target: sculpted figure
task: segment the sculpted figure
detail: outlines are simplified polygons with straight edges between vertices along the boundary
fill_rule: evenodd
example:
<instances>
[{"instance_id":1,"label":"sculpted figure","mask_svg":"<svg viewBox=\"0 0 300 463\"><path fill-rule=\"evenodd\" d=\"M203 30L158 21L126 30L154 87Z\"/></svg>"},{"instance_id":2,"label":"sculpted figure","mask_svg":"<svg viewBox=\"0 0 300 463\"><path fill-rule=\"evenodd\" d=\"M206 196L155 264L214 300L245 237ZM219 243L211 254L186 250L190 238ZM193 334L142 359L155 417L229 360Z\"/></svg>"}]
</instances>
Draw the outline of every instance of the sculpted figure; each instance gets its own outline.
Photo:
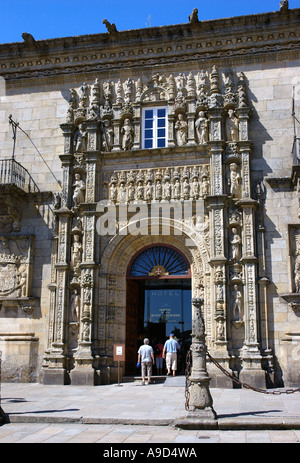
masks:
<instances>
[{"instance_id":1,"label":"sculpted figure","mask_svg":"<svg viewBox=\"0 0 300 463\"><path fill-rule=\"evenodd\" d=\"M75 152L84 151L86 148L87 132L83 129L83 125L81 124L80 124L77 131L75 132L74 139L74 146Z\"/></svg>"},{"instance_id":2,"label":"sculpted figure","mask_svg":"<svg viewBox=\"0 0 300 463\"><path fill-rule=\"evenodd\" d=\"M239 141L239 132L238 128L239 124L238 118L235 116L234 112L231 108L228 112L228 117L226 121L226 133L227 141L230 141L235 142Z\"/></svg>"},{"instance_id":3,"label":"sculpted figure","mask_svg":"<svg viewBox=\"0 0 300 463\"><path fill-rule=\"evenodd\" d=\"M145 190L145 198L149 203L153 198L153 187L151 182L150 179L147 183Z\"/></svg>"},{"instance_id":4,"label":"sculpted figure","mask_svg":"<svg viewBox=\"0 0 300 463\"><path fill-rule=\"evenodd\" d=\"M178 146L182 146L187 144L187 130L188 132L187 122L184 120L184 116L181 112L178 116L178 119L175 125L175 128L177 137L177 144Z\"/></svg>"},{"instance_id":5,"label":"sculpted figure","mask_svg":"<svg viewBox=\"0 0 300 463\"><path fill-rule=\"evenodd\" d=\"M144 200L144 188L143 183L140 179L140 181L138 181L137 192L137 199L140 200Z\"/></svg>"},{"instance_id":6,"label":"sculpted figure","mask_svg":"<svg viewBox=\"0 0 300 463\"><path fill-rule=\"evenodd\" d=\"M177 178L175 182L173 192L174 190L174 198L176 199L180 199L181 195L181 187L179 179Z\"/></svg>"},{"instance_id":7,"label":"sculpted figure","mask_svg":"<svg viewBox=\"0 0 300 463\"><path fill-rule=\"evenodd\" d=\"M82 245L80 241L80 236L76 234L75 236L74 234L74 240L72 248L71 264L73 269L75 270L78 269L82 259Z\"/></svg>"},{"instance_id":8,"label":"sculpted figure","mask_svg":"<svg viewBox=\"0 0 300 463\"><path fill-rule=\"evenodd\" d=\"M133 128L129 119L127 117L124 122L124 125L121 131L121 132L123 136L122 142L122 146L123 150L127 150L131 149L133 142Z\"/></svg>"},{"instance_id":9,"label":"sculpted figure","mask_svg":"<svg viewBox=\"0 0 300 463\"><path fill-rule=\"evenodd\" d=\"M236 228L232 228L233 238L231 242L232 250L232 260L236 262L239 261L239 260L241 256L240 248L241 244L241 240L240 236L239 236Z\"/></svg>"},{"instance_id":10,"label":"sculpted figure","mask_svg":"<svg viewBox=\"0 0 300 463\"><path fill-rule=\"evenodd\" d=\"M208 141L208 121L203 111L200 111L197 119L195 123L195 126L199 144L206 144Z\"/></svg>"},{"instance_id":11,"label":"sculpted figure","mask_svg":"<svg viewBox=\"0 0 300 463\"><path fill-rule=\"evenodd\" d=\"M116 183L112 183L110 187L110 199L112 202L116 202L117 200L117 188L115 184Z\"/></svg>"},{"instance_id":12,"label":"sculpted figure","mask_svg":"<svg viewBox=\"0 0 300 463\"><path fill-rule=\"evenodd\" d=\"M71 297L71 321L73 322L77 322L79 318L80 300L80 296L77 289L75 289Z\"/></svg>"},{"instance_id":13,"label":"sculpted figure","mask_svg":"<svg viewBox=\"0 0 300 463\"><path fill-rule=\"evenodd\" d=\"M194 9L193 9L192 13L189 17L189 23L192 24L197 24L199 22L198 15L198 9L196 8Z\"/></svg>"},{"instance_id":14,"label":"sculpted figure","mask_svg":"<svg viewBox=\"0 0 300 463\"><path fill-rule=\"evenodd\" d=\"M118 32L118 31L115 24L114 23L110 23L107 19L103 19L103 25L104 23L106 27L109 34L114 35Z\"/></svg>"},{"instance_id":15,"label":"sculpted figure","mask_svg":"<svg viewBox=\"0 0 300 463\"><path fill-rule=\"evenodd\" d=\"M193 199L198 199L200 190L200 186L197 178L196 177L193 180L192 184L191 182L191 195Z\"/></svg>"},{"instance_id":16,"label":"sculpted figure","mask_svg":"<svg viewBox=\"0 0 300 463\"><path fill-rule=\"evenodd\" d=\"M77 206L81 203L85 202L84 201L85 184L84 183L81 178L81 175L77 173L76 175L75 173L75 182L73 186L75 188L74 190L73 197L74 205Z\"/></svg>"},{"instance_id":17,"label":"sculpted figure","mask_svg":"<svg viewBox=\"0 0 300 463\"><path fill-rule=\"evenodd\" d=\"M112 126L111 127L110 122L107 118L103 123L103 129L102 127L103 133L103 139L102 144L104 152L105 151L111 151L113 146L113 142L114 134Z\"/></svg>"},{"instance_id":18,"label":"sculpted figure","mask_svg":"<svg viewBox=\"0 0 300 463\"><path fill-rule=\"evenodd\" d=\"M155 199L160 201L162 198L162 185L161 180L157 180L156 186L155 191L156 189L155 195Z\"/></svg>"},{"instance_id":19,"label":"sculpted figure","mask_svg":"<svg viewBox=\"0 0 300 463\"><path fill-rule=\"evenodd\" d=\"M283 11L284 12L288 10L289 8L289 4L288 0L283 0L281 1L280 2L280 11Z\"/></svg>"},{"instance_id":20,"label":"sculpted figure","mask_svg":"<svg viewBox=\"0 0 300 463\"><path fill-rule=\"evenodd\" d=\"M295 289L296 293L300 293L300 256L298 253L296 259L295 263L295 267L294 271L295 277Z\"/></svg>"},{"instance_id":21,"label":"sculpted figure","mask_svg":"<svg viewBox=\"0 0 300 463\"><path fill-rule=\"evenodd\" d=\"M240 290L239 289L238 285L234 285L233 288L232 292L233 306L233 319L236 321L240 321L242 318L242 295Z\"/></svg>"},{"instance_id":22,"label":"sculpted figure","mask_svg":"<svg viewBox=\"0 0 300 463\"><path fill-rule=\"evenodd\" d=\"M230 163L230 181L229 179L230 185L230 192L231 196L236 196L239 194L240 184L240 176L238 172L238 167L236 163L232 163L231 165Z\"/></svg>"}]
</instances>

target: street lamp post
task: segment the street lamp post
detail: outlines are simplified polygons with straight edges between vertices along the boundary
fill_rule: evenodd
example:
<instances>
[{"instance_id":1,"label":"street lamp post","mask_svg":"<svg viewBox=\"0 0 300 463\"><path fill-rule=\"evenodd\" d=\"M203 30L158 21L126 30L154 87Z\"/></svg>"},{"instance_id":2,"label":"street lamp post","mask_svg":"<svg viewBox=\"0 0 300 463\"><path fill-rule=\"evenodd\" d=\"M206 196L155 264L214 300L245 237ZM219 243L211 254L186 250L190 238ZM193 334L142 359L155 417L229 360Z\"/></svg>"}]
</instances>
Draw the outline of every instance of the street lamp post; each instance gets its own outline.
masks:
<instances>
[{"instance_id":1,"label":"street lamp post","mask_svg":"<svg viewBox=\"0 0 300 463\"><path fill-rule=\"evenodd\" d=\"M213 402L209 387L210 378L206 368L206 353L207 349L205 341L205 325L201 309L204 302L203 298L193 298L192 303L194 308L193 312L192 327L192 343L191 347L192 357L192 370L189 379L191 385L190 387L189 410L185 417L176 420L175 425L183 428L194 429L208 427L215 427L217 416L213 406Z\"/></svg>"}]
</instances>

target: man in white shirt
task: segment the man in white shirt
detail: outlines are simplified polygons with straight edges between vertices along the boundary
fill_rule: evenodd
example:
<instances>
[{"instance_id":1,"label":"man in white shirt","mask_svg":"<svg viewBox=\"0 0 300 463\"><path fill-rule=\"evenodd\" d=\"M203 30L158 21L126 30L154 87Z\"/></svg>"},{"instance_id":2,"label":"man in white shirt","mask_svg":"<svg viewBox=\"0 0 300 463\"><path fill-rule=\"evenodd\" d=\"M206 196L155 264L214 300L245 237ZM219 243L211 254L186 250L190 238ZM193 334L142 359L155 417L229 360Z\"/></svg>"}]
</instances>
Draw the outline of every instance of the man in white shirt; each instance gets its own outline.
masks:
<instances>
[{"instance_id":1,"label":"man in white shirt","mask_svg":"<svg viewBox=\"0 0 300 463\"><path fill-rule=\"evenodd\" d=\"M146 371L147 369L148 379L148 383L145 384L151 384L152 366L155 362L154 357L154 353L153 349L149 344L149 339L145 337L144 341L144 345L139 348L138 353L138 362L141 363L142 383L144 386L145 382Z\"/></svg>"},{"instance_id":2,"label":"man in white shirt","mask_svg":"<svg viewBox=\"0 0 300 463\"><path fill-rule=\"evenodd\" d=\"M179 343L174 339L174 335L175 334L171 333L168 340L165 343L163 353L163 358L166 358L167 374L168 375L170 375L172 368L173 374L174 377L176 375L177 365L177 353L180 349Z\"/></svg>"}]
</instances>

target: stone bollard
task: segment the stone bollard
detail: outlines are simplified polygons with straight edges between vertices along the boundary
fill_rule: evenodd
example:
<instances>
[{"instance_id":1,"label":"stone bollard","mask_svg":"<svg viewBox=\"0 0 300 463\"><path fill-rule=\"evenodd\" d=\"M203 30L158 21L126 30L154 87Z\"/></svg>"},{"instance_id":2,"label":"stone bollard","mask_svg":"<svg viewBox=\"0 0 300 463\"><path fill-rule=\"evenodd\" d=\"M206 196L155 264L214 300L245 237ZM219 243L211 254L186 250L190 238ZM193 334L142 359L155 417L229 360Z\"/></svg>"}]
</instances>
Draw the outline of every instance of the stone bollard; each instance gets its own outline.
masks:
<instances>
[{"instance_id":1,"label":"stone bollard","mask_svg":"<svg viewBox=\"0 0 300 463\"><path fill-rule=\"evenodd\" d=\"M181 428L190 429L211 429L217 427L217 416L213 406L213 402L209 387L210 378L207 372L206 365L205 324L201 310L204 300L201 298L194 298L192 302L194 309L192 323L192 344L191 348L192 354L192 370L189 379L191 384L189 404L189 411L186 416L179 418L175 421L174 425Z\"/></svg>"}]
</instances>

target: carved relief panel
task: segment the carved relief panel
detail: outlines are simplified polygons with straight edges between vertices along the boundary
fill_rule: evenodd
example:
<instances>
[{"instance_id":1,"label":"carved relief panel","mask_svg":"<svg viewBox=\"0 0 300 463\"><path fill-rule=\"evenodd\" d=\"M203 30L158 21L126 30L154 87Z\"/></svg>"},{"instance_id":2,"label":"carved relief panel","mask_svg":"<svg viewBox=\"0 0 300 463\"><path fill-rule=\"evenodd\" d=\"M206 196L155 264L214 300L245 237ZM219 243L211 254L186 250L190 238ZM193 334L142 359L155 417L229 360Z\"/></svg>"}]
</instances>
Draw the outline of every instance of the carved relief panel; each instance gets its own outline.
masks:
<instances>
[{"instance_id":1,"label":"carved relief panel","mask_svg":"<svg viewBox=\"0 0 300 463\"><path fill-rule=\"evenodd\" d=\"M31 294L32 264L33 240L33 236L20 236L16 237L0 237L0 279L1 283L0 292L0 299L13 298L28 298Z\"/></svg>"}]
</instances>

